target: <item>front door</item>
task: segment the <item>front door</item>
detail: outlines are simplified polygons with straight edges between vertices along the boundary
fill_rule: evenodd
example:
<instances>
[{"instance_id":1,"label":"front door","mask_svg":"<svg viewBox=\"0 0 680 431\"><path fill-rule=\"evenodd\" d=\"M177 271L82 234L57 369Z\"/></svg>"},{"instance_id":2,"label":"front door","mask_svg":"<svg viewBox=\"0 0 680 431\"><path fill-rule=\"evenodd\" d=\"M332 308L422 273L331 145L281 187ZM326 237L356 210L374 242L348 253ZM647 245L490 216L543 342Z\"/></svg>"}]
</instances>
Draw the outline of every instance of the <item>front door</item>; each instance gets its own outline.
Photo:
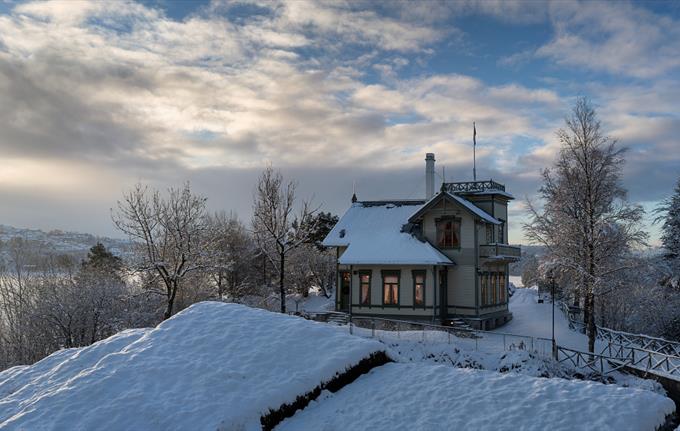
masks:
<instances>
[{"instance_id":1,"label":"front door","mask_svg":"<svg viewBox=\"0 0 680 431\"><path fill-rule=\"evenodd\" d=\"M351 275L349 271L343 271L340 275L341 278L340 283L340 298L339 311L349 312L350 290L350 279Z\"/></svg>"}]
</instances>

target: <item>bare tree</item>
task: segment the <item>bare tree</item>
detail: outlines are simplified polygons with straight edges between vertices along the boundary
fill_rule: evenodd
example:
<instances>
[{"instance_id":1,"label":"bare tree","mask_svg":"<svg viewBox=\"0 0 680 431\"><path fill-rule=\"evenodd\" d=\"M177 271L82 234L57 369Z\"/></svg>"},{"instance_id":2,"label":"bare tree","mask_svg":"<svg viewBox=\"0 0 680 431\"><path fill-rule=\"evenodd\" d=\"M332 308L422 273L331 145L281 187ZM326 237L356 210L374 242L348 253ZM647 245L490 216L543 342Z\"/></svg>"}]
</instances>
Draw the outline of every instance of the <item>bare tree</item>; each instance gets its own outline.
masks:
<instances>
[{"instance_id":1,"label":"bare tree","mask_svg":"<svg viewBox=\"0 0 680 431\"><path fill-rule=\"evenodd\" d=\"M206 198L193 194L188 182L180 189L169 188L167 197L161 197L160 192L139 184L124 195L122 201L118 201L118 210L112 213L112 218L116 227L139 243L138 249L141 260L138 269L151 274L162 282L166 303L164 320L172 315L176 296L182 285L183 279L190 273L205 267L208 236L208 226L206 218Z\"/></svg>"},{"instance_id":2,"label":"bare tree","mask_svg":"<svg viewBox=\"0 0 680 431\"><path fill-rule=\"evenodd\" d=\"M561 270L570 271L579 282L577 295L583 298L584 317L589 341L589 351L594 351L595 330L595 297L598 292L606 290L603 282L608 276L631 265L622 259L631 247L645 243L646 235L640 228L640 222L644 212L640 206L629 204L620 179L625 150L617 148L616 142L602 135L600 123L594 110L586 98L582 98L577 101L572 113L566 120L566 128L558 131L561 149L553 168L543 171L543 184L539 191L543 204L542 210L528 202L531 219L524 227L527 238L532 242L545 245L547 249L547 257Z\"/></svg>"},{"instance_id":3,"label":"bare tree","mask_svg":"<svg viewBox=\"0 0 680 431\"><path fill-rule=\"evenodd\" d=\"M314 229L314 212L307 201L303 201L297 216L295 214L295 194L296 184L291 181L284 184L282 175L269 165L259 177L254 196L252 224L255 241L261 251L277 270L279 281L280 308L282 313L286 313L286 292L285 285L286 259L291 251L310 241L310 236Z\"/></svg>"},{"instance_id":4,"label":"bare tree","mask_svg":"<svg viewBox=\"0 0 680 431\"><path fill-rule=\"evenodd\" d=\"M257 250L252 237L246 228L236 215L219 212L209 217L211 234L214 238L209 274L217 289L218 296L223 299L237 300L247 293L251 293L255 271L253 264Z\"/></svg>"}]
</instances>

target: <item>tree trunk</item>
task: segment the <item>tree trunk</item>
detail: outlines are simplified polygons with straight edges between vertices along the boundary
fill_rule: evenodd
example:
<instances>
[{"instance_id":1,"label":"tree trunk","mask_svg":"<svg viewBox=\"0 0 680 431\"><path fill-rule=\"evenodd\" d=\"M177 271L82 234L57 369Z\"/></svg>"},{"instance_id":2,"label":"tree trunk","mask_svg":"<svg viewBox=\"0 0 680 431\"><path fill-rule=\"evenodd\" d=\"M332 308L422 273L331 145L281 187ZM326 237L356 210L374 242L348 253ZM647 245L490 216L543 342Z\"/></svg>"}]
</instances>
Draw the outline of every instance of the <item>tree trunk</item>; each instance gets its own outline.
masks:
<instances>
[{"instance_id":1,"label":"tree trunk","mask_svg":"<svg viewBox=\"0 0 680 431\"><path fill-rule=\"evenodd\" d=\"M281 252L280 257L280 275L279 279L280 297L281 313L286 313L285 293L284 284L284 278L285 274L284 270L285 266L285 254Z\"/></svg>"},{"instance_id":2,"label":"tree trunk","mask_svg":"<svg viewBox=\"0 0 680 431\"><path fill-rule=\"evenodd\" d=\"M588 351L594 354L594 348L596 333L594 306L594 294L589 290L587 301L589 305L588 307L590 310L586 324L587 333L588 339Z\"/></svg>"},{"instance_id":3,"label":"tree trunk","mask_svg":"<svg viewBox=\"0 0 680 431\"><path fill-rule=\"evenodd\" d=\"M166 320L172 316L173 307L176 294L177 290L177 281L171 281L170 290L168 297L165 311L163 320Z\"/></svg>"}]
</instances>

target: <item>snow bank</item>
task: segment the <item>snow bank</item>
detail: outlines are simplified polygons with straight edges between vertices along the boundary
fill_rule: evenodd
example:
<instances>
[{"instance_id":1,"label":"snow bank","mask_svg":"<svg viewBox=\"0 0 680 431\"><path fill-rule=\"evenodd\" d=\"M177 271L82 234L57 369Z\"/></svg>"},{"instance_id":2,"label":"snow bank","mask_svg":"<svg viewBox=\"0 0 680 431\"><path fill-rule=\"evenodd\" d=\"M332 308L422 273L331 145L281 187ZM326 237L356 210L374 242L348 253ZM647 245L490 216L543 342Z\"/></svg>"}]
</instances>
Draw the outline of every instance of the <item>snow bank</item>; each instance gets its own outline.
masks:
<instances>
[{"instance_id":1,"label":"snow bank","mask_svg":"<svg viewBox=\"0 0 680 431\"><path fill-rule=\"evenodd\" d=\"M468 369L422 364L389 364L375 369L335 394L326 393L302 411L282 423L276 430L294 430L369 429L374 431L391 430L442 430L463 429L486 430L562 430L585 429L610 430L652 430L663 424L666 416L675 410L672 400L652 392L585 381L536 378L511 373L505 374Z\"/></svg>"},{"instance_id":2,"label":"snow bank","mask_svg":"<svg viewBox=\"0 0 680 431\"><path fill-rule=\"evenodd\" d=\"M174 429L239 430L260 429L260 417L270 410L292 401L383 347L379 342L353 337L327 325L234 304L204 302L191 307L152 329L125 332L85 348L61 351L30 367L13 368L0 374L0 428L41 430L60 429L170 430Z\"/></svg>"}]
</instances>

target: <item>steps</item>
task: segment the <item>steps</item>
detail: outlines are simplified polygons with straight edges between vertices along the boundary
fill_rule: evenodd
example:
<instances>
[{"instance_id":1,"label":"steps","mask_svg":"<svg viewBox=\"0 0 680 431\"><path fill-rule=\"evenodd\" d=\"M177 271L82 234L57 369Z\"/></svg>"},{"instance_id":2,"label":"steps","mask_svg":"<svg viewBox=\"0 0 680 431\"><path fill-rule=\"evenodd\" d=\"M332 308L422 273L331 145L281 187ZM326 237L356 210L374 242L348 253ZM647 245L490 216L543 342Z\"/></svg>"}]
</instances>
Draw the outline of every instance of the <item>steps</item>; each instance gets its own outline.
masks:
<instances>
[{"instance_id":1,"label":"steps","mask_svg":"<svg viewBox=\"0 0 680 431\"><path fill-rule=\"evenodd\" d=\"M331 312L333 313L328 313L327 322L328 323L338 325L347 325L349 322L349 315L345 313L335 312Z\"/></svg>"},{"instance_id":2,"label":"steps","mask_svg":"<svg viewBox=\"0 0 680 431\"><path fill-rule=\"evenodd\" d=\"M461 319L455 318L447 321L447 325L445 326L450 326L456 329L469 330L473 330L473 328L465 321Z\"/></svg>"}]
</instances>

